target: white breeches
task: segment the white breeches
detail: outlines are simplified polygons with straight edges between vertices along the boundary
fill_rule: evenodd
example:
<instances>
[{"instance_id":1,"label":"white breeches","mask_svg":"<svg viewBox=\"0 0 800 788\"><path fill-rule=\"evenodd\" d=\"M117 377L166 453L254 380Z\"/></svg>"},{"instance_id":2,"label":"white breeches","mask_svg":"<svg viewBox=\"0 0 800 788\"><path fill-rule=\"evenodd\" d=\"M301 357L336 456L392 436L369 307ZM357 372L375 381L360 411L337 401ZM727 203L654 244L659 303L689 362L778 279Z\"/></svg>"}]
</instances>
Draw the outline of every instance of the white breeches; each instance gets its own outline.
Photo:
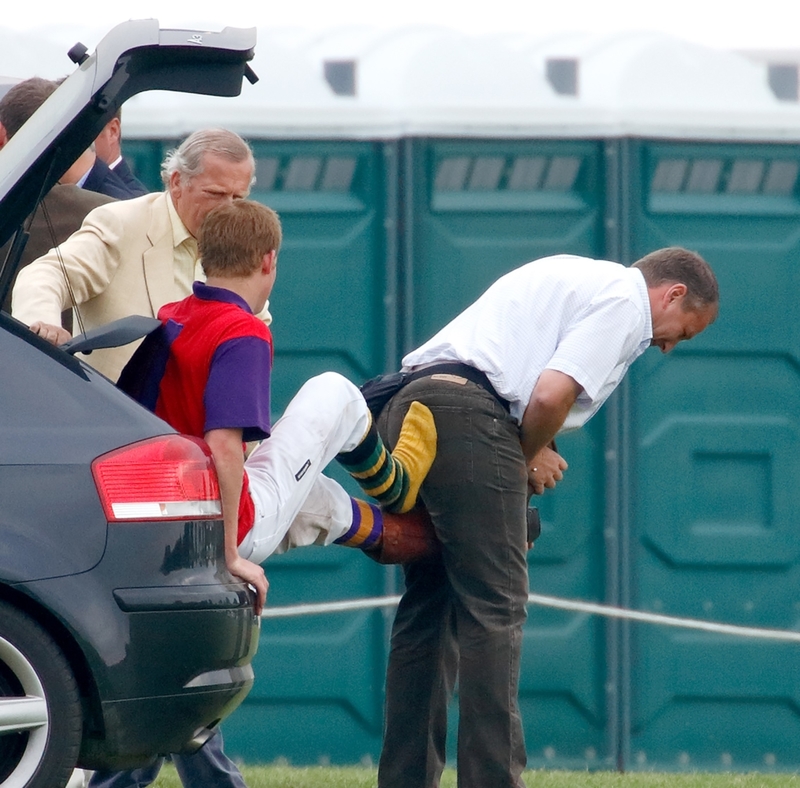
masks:
<instances>
[{"instance_id":1,"label":"white breeches","mask_svg":"<svg viewBox=\"0 0 800 788\"><path fill-rule=\"evenodd\" d=\"M274 426L270 437L257 446L245 463L251 493L255 506L255 524L238 548L242 556L260 564L271 554L284 552L292 547L329 544L348 531L352 521L351 497L336 481L322 475L322 471L338 453L352 450L361 442L370 425L370 413L360 392L351 382L337 373L327 372L308 380L288 405L282 417Z\"/></svg>"}]
</instances>

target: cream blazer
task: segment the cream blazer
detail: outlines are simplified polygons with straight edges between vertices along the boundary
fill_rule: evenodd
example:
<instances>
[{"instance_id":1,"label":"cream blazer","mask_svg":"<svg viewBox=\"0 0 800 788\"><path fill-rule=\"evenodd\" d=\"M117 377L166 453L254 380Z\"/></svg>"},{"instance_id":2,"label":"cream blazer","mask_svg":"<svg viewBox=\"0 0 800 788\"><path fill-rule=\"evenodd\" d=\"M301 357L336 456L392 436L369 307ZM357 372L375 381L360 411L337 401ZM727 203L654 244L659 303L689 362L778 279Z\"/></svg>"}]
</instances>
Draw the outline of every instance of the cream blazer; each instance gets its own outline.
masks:
<instances>
[{"instance_id":1,"label":"cream blazer","mask_svg":"<svg viewBox=\"0 0 800 788\"><path fill-rule=\"evenodd\" d=\"M168 209L166 191L101 206L88 214L81 227L60 246L61 257L74 295L74 303L66 283L63 269L55 250L51 250L20 271L12 293L12 316L29 325L37 320L60 326L61 311L78 304L86 331L125 316L136 314L155 317L159 308L165 304L185 297L188 293L178 291L173 274L173 234ZM112 380L116 379L137 345L133 344L123 347L94 351L86 361Z\"/></svg>"}]
</instances>

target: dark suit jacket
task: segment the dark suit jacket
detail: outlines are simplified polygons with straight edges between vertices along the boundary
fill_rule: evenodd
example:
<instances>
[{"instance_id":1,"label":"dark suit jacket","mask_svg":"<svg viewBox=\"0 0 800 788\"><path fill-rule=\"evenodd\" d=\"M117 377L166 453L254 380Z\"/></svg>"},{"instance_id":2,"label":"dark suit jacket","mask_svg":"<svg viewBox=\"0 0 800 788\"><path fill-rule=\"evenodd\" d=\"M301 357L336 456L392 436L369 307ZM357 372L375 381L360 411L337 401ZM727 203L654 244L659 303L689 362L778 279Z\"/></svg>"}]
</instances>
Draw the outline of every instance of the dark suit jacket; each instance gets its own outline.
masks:
<instances>
[{"instance_id":1,"label":"dark suit jacket","mask_svg":"<svg viewBox=\"0 0 800 788\"><path fill-rule=\"evenodd\" d=\"M84 183L82 188L118 199L130 199L141 195L141 193L129 187L115 171L111 170L105 162L97 158Z\"/></svg>"},{"instance_id":2,"label":"dark suit jacket","mask_svg":"<svg viewBox=\"0 0 800 788\"><path fill-rule=\"evenodd\" d=\"M112 198L93 191L87 191L76 186L58 184L53 187L43 200L53 229L52 234L49 228L41 205L37 207L30 228L30 235L22 255L19 270L47 252L57 245L62 243L79 228L87 214L96 207L113 201ZM9 313L11 309L10 291L1 308ZM10 242L0 249L0 261L4 260L10 246Z\"/></svg>"},{"instance_id":3,"label":"dark suit jacket","mask_svg":"<svg viewBox=\"0 0 800 788\"><path fill-rule=\"evenodd\" d=\"M124 158L122 158L112 169L113 173L117 175L128 187L132 191L138 196L149 193L149 190L135 176Z\"/></svg>"}]
</instances>

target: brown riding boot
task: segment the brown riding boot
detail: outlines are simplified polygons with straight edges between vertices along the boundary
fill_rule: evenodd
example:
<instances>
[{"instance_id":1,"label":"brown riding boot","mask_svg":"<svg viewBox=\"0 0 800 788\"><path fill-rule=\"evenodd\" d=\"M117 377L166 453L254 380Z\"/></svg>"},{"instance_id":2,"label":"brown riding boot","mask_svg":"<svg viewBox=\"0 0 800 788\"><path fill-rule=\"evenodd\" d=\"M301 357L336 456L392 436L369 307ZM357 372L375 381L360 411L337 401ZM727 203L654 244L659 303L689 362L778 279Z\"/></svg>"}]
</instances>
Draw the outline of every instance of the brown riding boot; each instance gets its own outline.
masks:
<instances>
[{"instance_id":1,"label":"brown riding boot","mask_svg":"<svg viewBox=\"0 0 800 788\"><path fill-rule=\"evenodd\" d=\"M441 545L436 536L433 524L426 509L419 505L407 513L397 514L383 511L383 536L376 545L362 550L366 555L381 564L402 564L434 557L440 553Z\"/></svg>"}]
</instances>

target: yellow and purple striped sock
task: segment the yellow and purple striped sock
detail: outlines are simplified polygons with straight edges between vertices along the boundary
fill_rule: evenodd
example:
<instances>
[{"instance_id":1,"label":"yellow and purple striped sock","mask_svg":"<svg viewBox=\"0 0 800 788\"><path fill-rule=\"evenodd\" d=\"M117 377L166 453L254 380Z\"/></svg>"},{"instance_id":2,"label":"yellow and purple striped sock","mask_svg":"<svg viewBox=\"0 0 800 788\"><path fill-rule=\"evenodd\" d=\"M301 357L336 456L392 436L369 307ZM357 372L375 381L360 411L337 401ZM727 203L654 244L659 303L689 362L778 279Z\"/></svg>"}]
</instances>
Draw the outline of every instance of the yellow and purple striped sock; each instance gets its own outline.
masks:
<instances>
[{"instance_id":1,"label":"yellow and purple striped sock","mask_svg":"<svg viewBox=\"0 0 800 788\"><path fill-rule=\"evenodd\" d=\"M352 524L347 532L335 540L336 544L364 549L368 548L377 544L383 534L383 516L379 507L357 499L351 498L352 510Z\"/></svg>"}]
</instances>

